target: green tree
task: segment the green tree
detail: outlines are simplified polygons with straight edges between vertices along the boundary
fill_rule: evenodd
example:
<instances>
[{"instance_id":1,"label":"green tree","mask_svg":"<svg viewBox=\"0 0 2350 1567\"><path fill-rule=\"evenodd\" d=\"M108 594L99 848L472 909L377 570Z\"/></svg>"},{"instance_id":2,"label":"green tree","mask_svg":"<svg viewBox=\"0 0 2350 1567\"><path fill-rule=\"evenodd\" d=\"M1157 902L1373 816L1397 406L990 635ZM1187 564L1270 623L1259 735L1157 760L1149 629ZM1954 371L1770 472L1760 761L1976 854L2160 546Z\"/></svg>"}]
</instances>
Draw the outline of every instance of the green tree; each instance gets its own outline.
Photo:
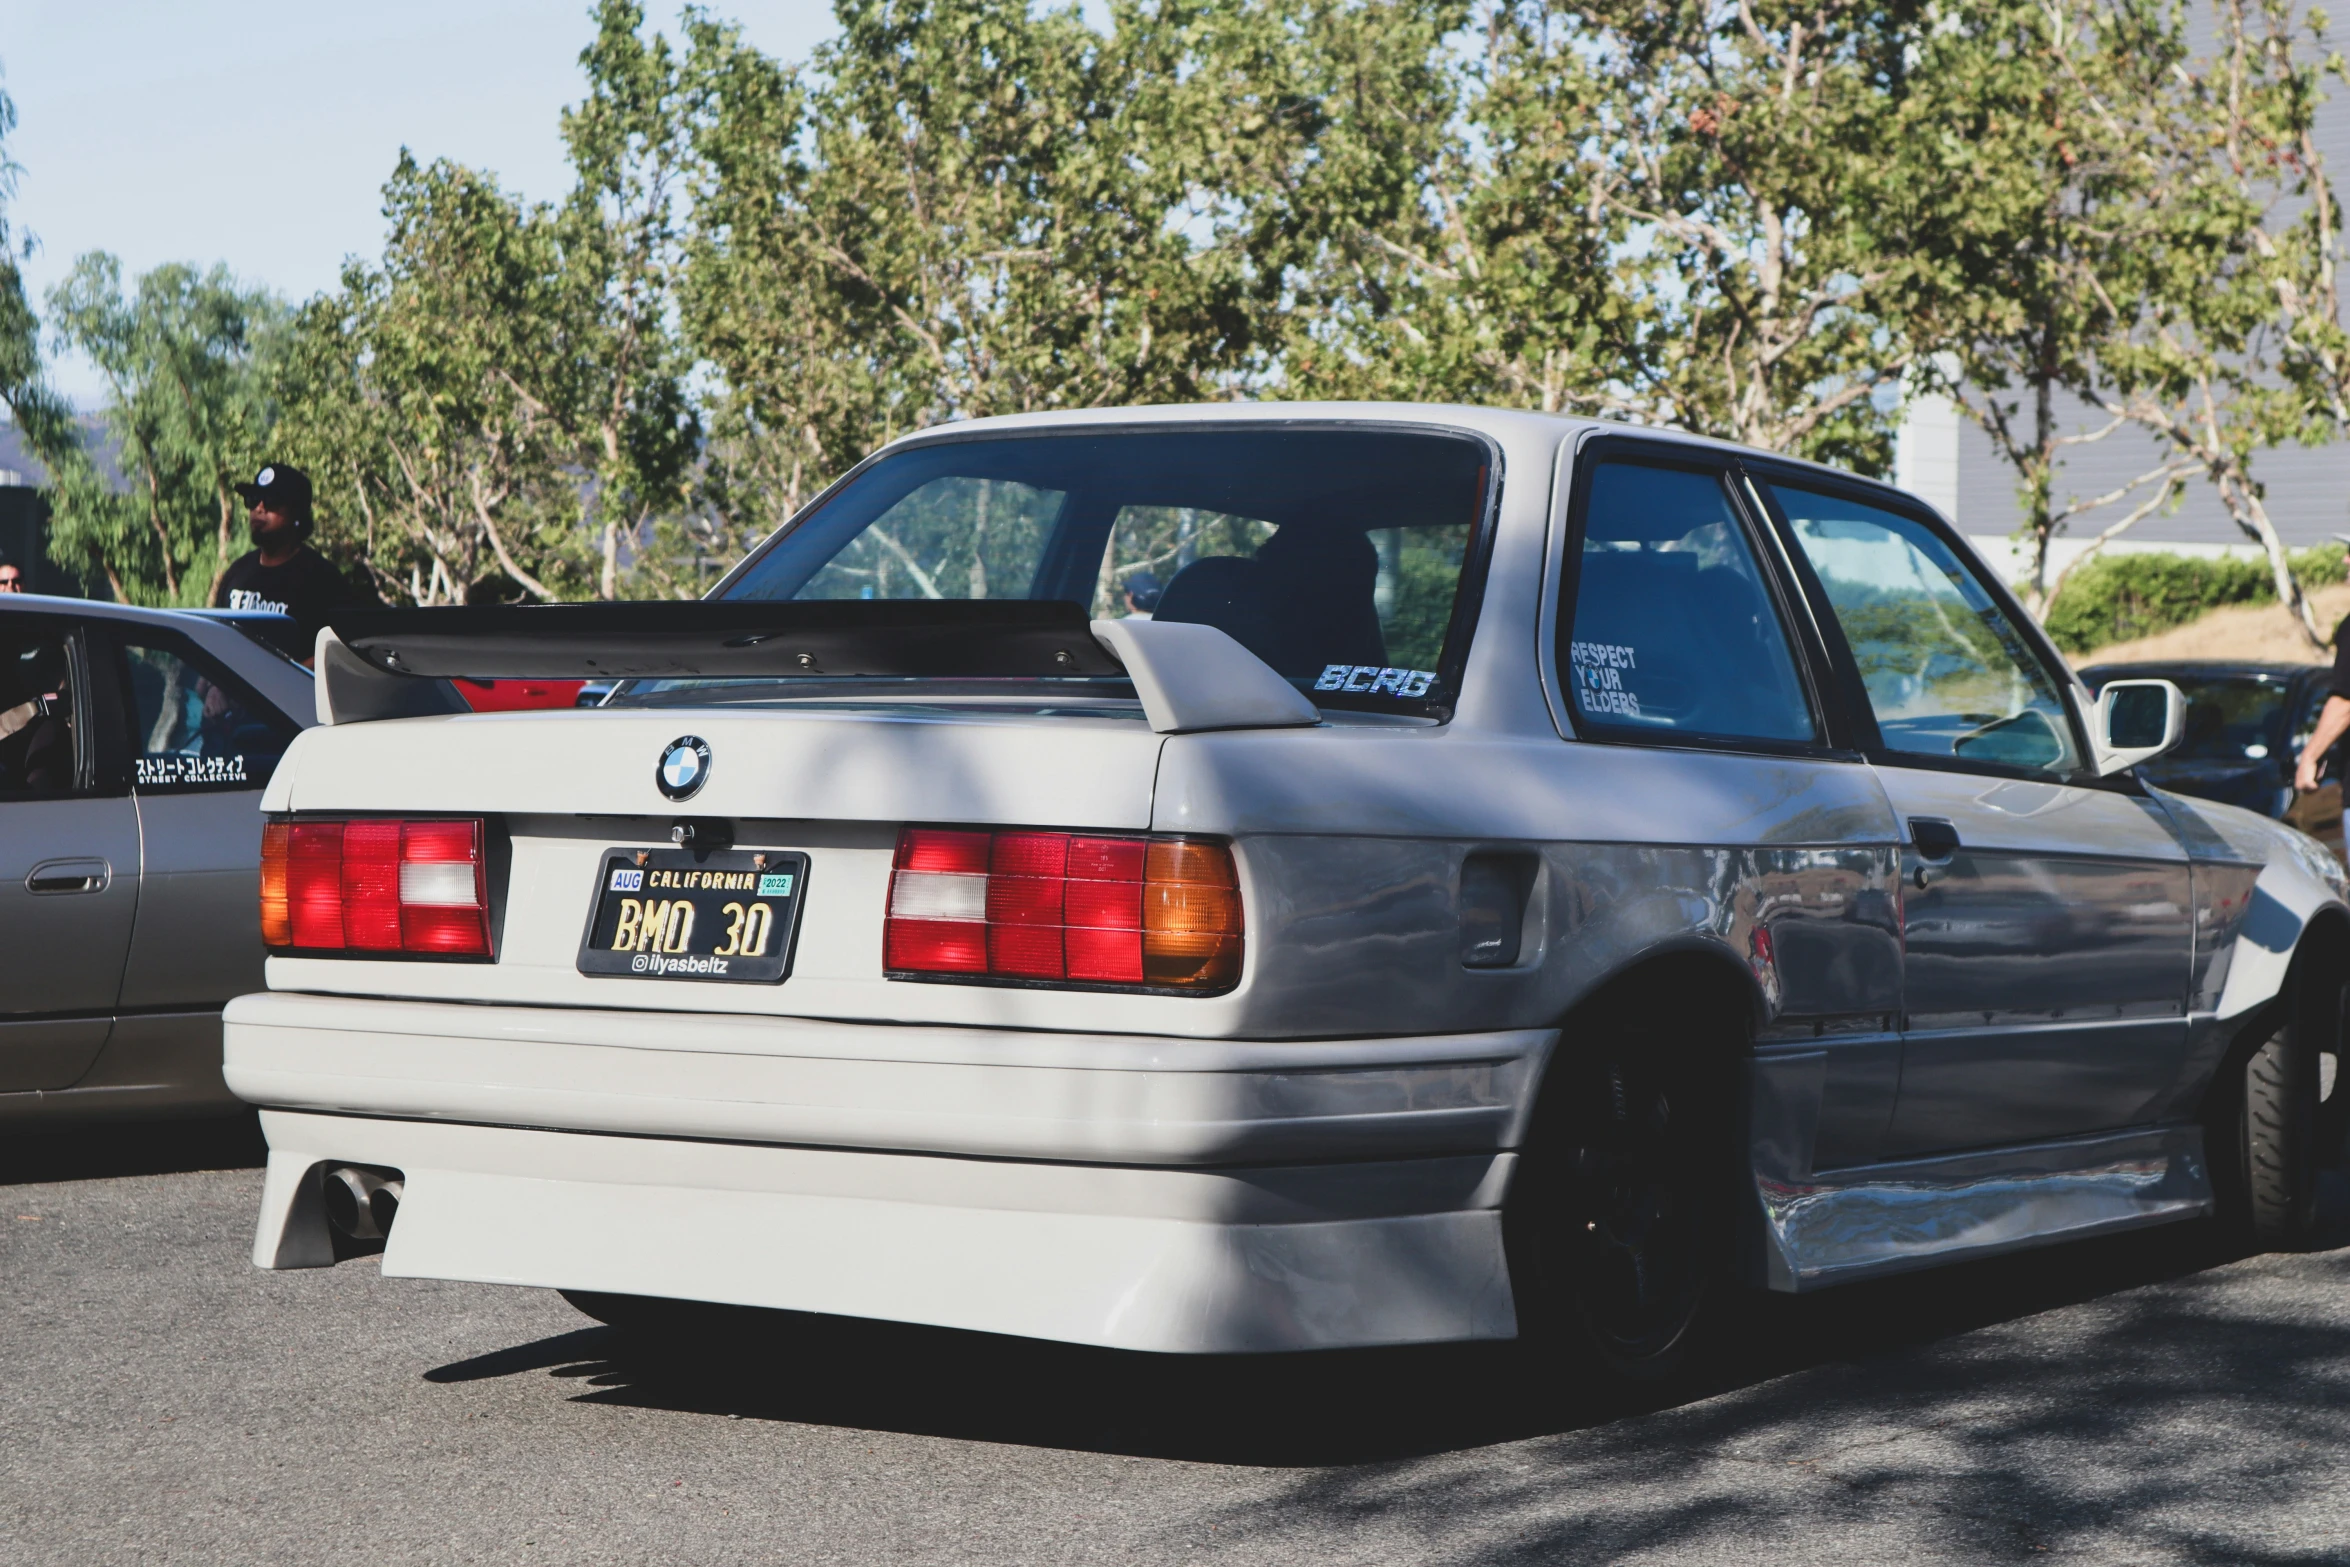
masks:
<instances>
[{"instance_id":1,"label":"green tree","mask_svg":"<svg viewBox=\"0 0 2350 1567\"><path fill-rule=\"evenodd\" d=\"M1187 72L1205 14L1189 0L1150 6L1114 0L1107 33L1093 31L1072 8L1035 12L1021 0L840 0L840 33L801 75L755 53L731 27L689 13L695 190L681 302L688 343L715 371L709 497L736 527L755 533L886 438L945 419L1046 409L1205 398L1228 389L1251 348L1241 258L1233 247L1201 242L1215 140L1198 132L1218 105Z\"/></svg>"},{"instance_id":2,"label":"green tree","mask_svg":"<svg viewBox=\"0 0 2350 1567\"><path fill-rule=\"evenodd\" d=\"M384 192L389 235L381 266L347 266L341 288L303 308L278 387L286 412L280 444L315 475L326 537L362 558L385 593L420 604L462 602L472 584L498 571L541 600L585 596L596 587L595 552L584 525L575 412L580 375L556 213L520 202L482 174L445 161L421 167L405 152Z\"/></svg>"},{"instance_id":3,"label":"green tree","mask_svg":"<svg viewBox=\"0 0 2350 1567\"><path fill-rule=\"evenodd\" d=\"M1933 243L1922 247L1893 307L1911 341L1929 351L1916 381L1948 393L2015 475L2028 554L2027 603L2043 613L2065 578L2049 576L2049 546L2076 518L2137 498L2067 569L2068 573L2177 493L2190 467L2172 455L2104 495L2058 501L2056 486L2067 452L2133 428L2116 416L2086 431L2067 428L2073 396L2089 395L2098 348L2122 325L2097 280L2131 264L2131 251L2156 239L2185 122L2176 112L2175 76L2188 56L2181 16L2166 0L1975 0L1933 14L1934 25L1921 29L1898 118L1900 142Z\"/></svg>"},{"instance_id":4,"label":"green tree","mask_svg":"<svg viewBox=\"0 0 2350 1567\"><path fill-rule=\"evenodd\" d=\"M2294 305L2292 288L2328 268L2340 225L2314 144L2314 118L2324 76L2337 69L2324 46L2324 15L2280 0L2215 0L2212 51L2178 68L2170 165L2150 205L2154 216L2129 248L2091 282L2116 325L2090 368L2088 392L2109 414L2150 433L2181 466L2207 482L2239 529L2265 552L2278 600L2293 614L2314 649L2325 646L2325 635L2269 514L2255 468L2259 452L2288 440L2326 439L2340 430L2307 372L2307 349L2323 340L2324 325Z\"/></svg>"},{"instance_id":5,"label":"green tree","mask_svg":"<svg viewBox=\"0 0 2350 1567\"><path fill-rule=\"evenodd\" d=\"M624 553L642 565L655 520L680 510L700 435L676 328L677 206L687 128L676 61L630 0L603 0L595 38L581 56L588 92L561 122L576 184L559 206L526 205L482 173L443 161L424 168L405 154L384 192L390 235L381 265L348 268L340 290L307 306L285 379L289 444L317 464L341 547L364 558L388 593L420 603L459 602L476 582L500 574L537 599L620 596Z\"/></svg>"},{"instance_id":6,"label":"green tree","mask_svg":"<svg viewBox=\"0 0 2350 1567\"><path fill-rule=\"evenodd\" d=\"M1924 21L1911 7L1850 0L1592 0L1580 10L1593 67L1616 87L1602 126L1606 204L1635 227L1646 262L1638 283L1656 318L1639 392L1649 418L1757 446L1882 471L1890 466L1891 394L1917 355L1894 305L1910 282L1928 235L1900 122L1911 81L1909 58Z\"/></svg>"},{"instance_id":7,"label":"green tree","mask_svg":"<svg viewBox=\"0 0 2350 1567\"><path fill-rule=\"evenodd\" d=\"M1282 332L1275 384L1290 393L1446 397L1667 423L1783 451L1887 467L1893 390L1916 353L1894 308L1915 270L1922 220L1896 136L1916 18L1878 5L1728 5L1715 0L1502 0L1475 8L1429 0L1236 0L1225 56L1250 90L1235 97L1260 149L1230 162L1263 302Z\"/></svg>"},{"instance_id":8,"label":"green tree","mask_svg":"<svg viewBox=\"0 0 2350 1567\"><path fill-rule=\"evenodd\" d=\"M118 492L76 451L53 474L49 554L67 568L106 578L118 598L141 603L206 604L237 553L242 513L232 485L260 461L274 415L265 365L286 312L273 294L239 283L225 268L167 264L139 277L126 293L118 259L101 251L83 255L47 299L54 342L88 356L108 385L103 417L115 442L128 489Z\"/></svg>"},{"instance_id":9,"label":"green tree","mask_svg":"<svg viewBox=\"0 0 2350 1567\"><path fill-rule=\"evenodd\" d=\"M1564 10L1540 0L1491 6L1476 16L1455 0L1330 4L1280 1L1231 9L1207 56L1234 83L1224 95L1243 108L1220 155L1234 230L1248 249L1278 360L1271 384L1286 396L1433 398L1584 412L1634 412L1650 317L1622 215L1608 203L1595 137L1611 88L1586 59L1587 35ZM1456 42L1474 21L1473 47Z\"/></svg>"},{"instance_id":10,"label":"green tree","mask_svg":"<svg viewBox=\"0 0 2350 1567\"><path fill-rule=\"evenodd\" d=\"M592 476L584 495L586 523L598 538L597 595L607 600L619 595L622 539L642 550L644 533L657 514L678 511L700 432L685 390L685 352L675 330L674 286L682 255L676 205L686 157L685 85L664 39L644 36L644 11L632 0L600 0L597 38L581 56L588 80L587 98L563 116L563 132L575 176L574 190L554 221L559 250L557 284L568 342L568 385L550 394L549 408L565 419L577 470Z\"/></svg>"}]
</instances>

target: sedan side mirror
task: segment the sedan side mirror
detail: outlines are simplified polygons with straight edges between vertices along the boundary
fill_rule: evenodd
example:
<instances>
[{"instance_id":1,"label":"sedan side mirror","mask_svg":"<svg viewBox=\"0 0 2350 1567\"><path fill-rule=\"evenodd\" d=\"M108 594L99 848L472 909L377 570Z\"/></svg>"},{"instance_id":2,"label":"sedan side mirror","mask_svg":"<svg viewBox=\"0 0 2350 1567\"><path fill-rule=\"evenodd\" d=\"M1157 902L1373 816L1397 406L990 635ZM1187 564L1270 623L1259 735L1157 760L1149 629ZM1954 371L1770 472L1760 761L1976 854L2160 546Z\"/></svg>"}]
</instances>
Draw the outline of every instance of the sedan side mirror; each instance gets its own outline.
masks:
<instances>
[{"instance_id":1,"label":"sedan side mirror","mask_svg":"<svg viewBox=\"0 0 2350 1567\"><path fill-rule=\"evenodd\" d=\"M2182 737L2187 704L2183 693L2172 681L2161 679L2108 681L2099 694L2091 725L2097 775L2106 776L2128 769L2176 746Z\"/></svg>"}]
</instances>

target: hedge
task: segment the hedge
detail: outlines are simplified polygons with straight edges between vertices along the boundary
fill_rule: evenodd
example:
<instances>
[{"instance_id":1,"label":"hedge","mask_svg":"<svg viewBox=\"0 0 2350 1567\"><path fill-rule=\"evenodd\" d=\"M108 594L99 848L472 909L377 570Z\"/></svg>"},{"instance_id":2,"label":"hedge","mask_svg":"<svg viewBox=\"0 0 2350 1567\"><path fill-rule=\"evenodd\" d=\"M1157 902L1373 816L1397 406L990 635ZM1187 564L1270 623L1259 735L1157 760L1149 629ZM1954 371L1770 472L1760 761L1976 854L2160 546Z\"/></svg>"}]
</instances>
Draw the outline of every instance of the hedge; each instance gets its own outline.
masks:
<instances>
[{"instance_id":1,"label":"hedge","mask_svg":"<svg viewBox=\"0 0 2350 1567\"><path fill-rule=\"evenodd\" d=\"M2231 605L2276 602L2266 559L2192 556L2162 552L2105 554L2080 569L2070 580L2044 620L2051 637L2067 653L2077 653L2154 634L2187 623L2212 610ZM2306 586L2344 581L2343 555L2339 549L2312 549L2291 552L2292 567Z\"/></svg>"}]
</instances>

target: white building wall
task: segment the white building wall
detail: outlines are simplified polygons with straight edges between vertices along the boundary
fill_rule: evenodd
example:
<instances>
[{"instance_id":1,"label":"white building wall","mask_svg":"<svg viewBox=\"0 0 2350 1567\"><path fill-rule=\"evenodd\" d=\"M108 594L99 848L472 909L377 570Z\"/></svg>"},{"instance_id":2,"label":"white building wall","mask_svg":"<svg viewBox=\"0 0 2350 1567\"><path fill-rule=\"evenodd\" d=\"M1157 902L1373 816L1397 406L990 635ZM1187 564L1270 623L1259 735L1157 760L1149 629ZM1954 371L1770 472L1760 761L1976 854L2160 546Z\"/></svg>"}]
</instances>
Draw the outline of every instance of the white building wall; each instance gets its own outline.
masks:
<instances>
[{"instance_id":1,"label":"white building wall","mask_svg":"<svg viewBox=\"0 0 2350 1567\"><path fill-rule=\"evenodd\" d=\"M1964 528L1966 522L1959 514L1961 415L1952 400L1938 394L1923 394L1908 399L1904 419L1895 435L1894 484L1923 500L1955 525Z\"/></svg>"}]
</instances>

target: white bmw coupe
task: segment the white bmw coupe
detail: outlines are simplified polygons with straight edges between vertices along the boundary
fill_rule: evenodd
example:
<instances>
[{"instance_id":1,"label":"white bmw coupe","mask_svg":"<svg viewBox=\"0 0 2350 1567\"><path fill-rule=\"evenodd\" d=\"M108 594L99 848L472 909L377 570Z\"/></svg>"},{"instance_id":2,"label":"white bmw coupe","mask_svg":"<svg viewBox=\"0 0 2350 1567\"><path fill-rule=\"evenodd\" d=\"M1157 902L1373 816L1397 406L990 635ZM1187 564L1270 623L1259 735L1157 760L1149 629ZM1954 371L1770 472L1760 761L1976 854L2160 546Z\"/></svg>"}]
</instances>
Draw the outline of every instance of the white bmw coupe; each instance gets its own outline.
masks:
<instances>
[{"instance_id":1,"label":"white bmw coupe","mask_svg":"<svg viewBox=\"0 0 2350 1567\"><path fill-rule=\"evenodd\" d=\"M255 1256L262 1268L316 1267L380 1245L385 1273L553 1287L605 1320L650 1327L662 1300L729 1302L1169 1352L1273 1351L1523 1336L1618 1377L1670 1376L1742 1288L1792 1291L2218 1212L2254 1244L2293 1245L2345 1134L2335 1079L2350 942L2342 868L2298 832L2240 810L2161 793L2131 771L2177 741L2183 706L2167 681L2113 681L2093 700L1948 524L1904 493L1828 469L1660 431L1458 406L1250 405L1030 415L925 431L874 454L694 603L354 613L319 638L319 715L270 780L260 898L270 986L227 1010L227 1082L260 1108L271 1151ZM459 675L616 681L601 708L472 714L446 683Z\"/></svg>"}]
</instances>

